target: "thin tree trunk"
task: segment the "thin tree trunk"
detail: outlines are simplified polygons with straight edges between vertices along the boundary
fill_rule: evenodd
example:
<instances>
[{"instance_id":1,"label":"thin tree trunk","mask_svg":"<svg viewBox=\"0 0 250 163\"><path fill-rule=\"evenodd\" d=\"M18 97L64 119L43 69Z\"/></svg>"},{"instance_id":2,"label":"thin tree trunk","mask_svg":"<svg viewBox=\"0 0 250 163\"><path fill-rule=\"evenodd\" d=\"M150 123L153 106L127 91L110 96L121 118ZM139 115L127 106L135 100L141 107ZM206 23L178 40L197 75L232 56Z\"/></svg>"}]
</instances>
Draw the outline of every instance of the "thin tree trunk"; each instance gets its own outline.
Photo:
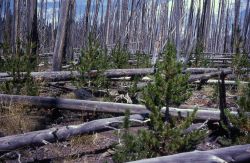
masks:
<instances>
[{"instance_id":1,"label":"thin tree trunk","mask_svg":"<svg viewBox=\"0 0 250 163\"><path fill-rule=\"evenodd\" d=\"M60 71L61 69L62 63L62 59L64 50L66 34L67 22L69 19L69 13L70 5L71 1L66 0L62 0L62 2L60 10L60 16L57 33L54 50L52 70L55 71Z\"/></svg>"},{"instance_id":2,"label":"thin tree trunk","mask_svg":"<svg viewBox=\"0 0 250 163\"><path fill-rule=\"evenodd\" d=\"M237 53L239 52L239 43L240 39L239 41L240 31L240 25L239 23L240 19L239 21L240 17L240 6L241 2L240 4L241 1L239 0L235 0L235 15L234 20L233 31L232 44L233 42L232 48L233 48L232 52Z\"/></svg>"},{"instance_id":3,"label":"thin tree trunk","mask_svg":"<svg viewBox=\"0 0 250 163\"><path fill-rule=\"evenodd\" d=\"M87 44L86 45L89 35L90 18L91 6L92 1L91 0L87 0L87 4L85 12L84 25L84 34L83 32L84 36L83 34L84 39L82 40L84 40L84 44L83 46L84 48Z\"/></svg>"},{"instance_id":4,"label":"thin tree trunk","mask_svg":"<svg viewBox=\"0 0 250 163\"><path fill-rule=\"evenodd\" d=\"M38 30L37 13L37 0L32 0L30 6L30 23L32 23L28 26L31 26L29 33L30 37L30 39L32 46L32 54L35 55L36 55L37 51L38 43L39 45Z\"/></svg>"},{"instance_id":5,"label":"thin tree trunk","mask_svg":"<svg viewBox=\"0 0 250 163\"><path fill-rule=\"evenodd\" d=\"M54 0L53 1L53 6L52 21L52 28L50 29L52 29L51 33L52 31L52 37L51 44L52 42L51 46L53 50L54 49L55 39L55 24L56 14L55 16L56 12L55 14L56 10L56 6L54 5L56 5L56 1Z\"/></svg>"},{"instance_id":6,"label":"thin tree trunk","mask_svg":"<svg viewBox=\"0 0 250 163\"><path fill-rule=\"evenodd\" d=\"M179 0L175 1L176 5L175 3L176 7L176 21L175 19L176 23L176 57L179 62L180 58L181 48L180 31L181 32L180 30L181 12L181 0Z\"/></svg>"},{"instance_id":7,"label":"thin tree trunk","mask_svg":"<svg viewBox=\"0 0 250 163\"><path fill-rule=\"evenodd\" d=\"M15 20L14 37L15 42L14 40L15 47L15 51L17 54L17 46L18 40L20 36L20 29L19 25L20 27L19 23L20 23L19 21L20 17L19 19L20 5L20 0L15 0L14 5L14 14L15 18L14 16Z\"/></svg>"}]
</instances>

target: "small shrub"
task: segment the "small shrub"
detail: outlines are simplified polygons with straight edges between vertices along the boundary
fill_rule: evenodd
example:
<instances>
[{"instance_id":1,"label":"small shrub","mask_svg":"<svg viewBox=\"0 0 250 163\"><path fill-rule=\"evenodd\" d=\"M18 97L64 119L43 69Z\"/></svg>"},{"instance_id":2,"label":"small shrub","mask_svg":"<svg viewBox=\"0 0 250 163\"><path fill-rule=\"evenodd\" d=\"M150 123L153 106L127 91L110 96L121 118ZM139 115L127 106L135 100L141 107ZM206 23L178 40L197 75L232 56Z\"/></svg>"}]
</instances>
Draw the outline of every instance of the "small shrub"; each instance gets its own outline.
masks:
<instances>
[{"instance_id":1,"label":"small shrub","mask_svg":"<svg viewBox=\"0 0 250 163\"><path fill-rule=\"evenodd\" d=\"M250 83L248 83L248 84L244 92L246 92L242 95L244 96L241 96L238 102L238 103L240 107L241 111L248 112L246 111L250 112Z\"/></svg>"},{"instance_id":2,"label":"small shrub","mask_svg":"<svg viewBox=\"0 0 250 163\"><path fill-rule=\"evenodd\" d=\"M118 45L113 49L112 50L110 54L110 63L112 68L117 69L121 69L128 68L129 66L128 59L129 61L129 53L119 45Z\"/></svg>"},{"instance_id":3,"label":"small shrub","mask_svg":"<svg viewBox=\"0 0 250 163\"><path fill-rule=\"evenodd\" d=\"M204 56L203 51L204 48L202 44L198 44L195 49L194 61L192 65L195 67L206 67L210 66L213 67L213 61L212 63Z\"/></svg>"},{"instance_id":4,"label":"small shrub","mask_svg":"<svg viewBox=\"0 0 250 163\"><path fill-rule=\"evenodd\" d=\"M136 56L136 62L137 60L136 64L136 68L147 68L151 66L150 57L149 55L143 53L139 53L139 52L135 54Z\"/></svg>"},{"instance_id":5,"label":"small shrub","mask_svg":"<svg viewBox=\"0 0 250 163\"><path fill-rule=\"evenodd\" d=\"M236 80L238 80L242 79L244 74L247 74L247 71L249 70L243 69L249 67L250 65L248 57L248 54L244 53L243 54L237 53L233 56L233 58L232 63L235 75L236 75Z\"/></svg>"},{"instance_id":6,"label":"small shrub","mask_svg":"<svg viewBox=\"0 0 250 163\"><path fill-rule=\"evenodd\" d=\"M12 55L11 51L7 45L2 46L4 54L3 58L5 58L1 60L1 71L7 72L12 79L8 81L1 83L0 88L0 89L2 93L22 95L38 95L38 87L36 83L33 79L30 74L32 70L35 70L36 66L36 60L35 56L32 52L31 53L32 49L31 45L27 45L24 49L21 48L19 43L18 42L17 49L17 53Z\"/></svg>"},{"instance_id":7,"label":"small shrub","mask_svg":"<svg viewBox=\"0 0 250 163\"><path fill-rule=\"evenodd\" d=\"M249 144L250 142L250 117L245 113L250 111L250 84L248 84L248 85L244 92L246 93L240 97L237 103L240 107L239 111L237 112L240 114L236 115L238 116L230 114L229 110L228 112L227 110L226 115L229 119L229 120L235 128L239 129L239 132L235 132L235 139L230 139L226 140L225 138L227 137L222 138L222 145L226 146L242 144ZM225 129L227 128L225 127L224 127ZM224 143L225 142L227 143Z\"/></svg>"},{"instance_id":8,"label":"small shrub","mask_svg":"<svg viewBox=\"0 0 250 163\"><path fill-rule=\"evenodd\" d=\"M205 134L202 130L197 130L187 133L183 131L190 126L195 116L195 112L184 121L176 121L172 120L172 122L166 124L162 117L162 115L160 111L163 106L169 107L169 105L178 105L189 97L188 85L187 83L188 75L183 75L181 69L181 64L176 61L175 50L172 44L168 44L167 48L164 53L163 62L158 65L158 69L155 75L155 80L153 84L149 84L147 88L143 91L145 104L151 112L149 116L150 120L148 130L141 130L135 135L129 133L128 129L130 124L129 123L128 113L126 113L126 117L124 121L124 126L125 130L122 136L123 144L117 148L117 151L113 158L115 162L122 162L148 158L189 151L195 149L196 145L201 141Z\"/></svg>"},{"instance_id":9,"label":"small shrub","mask_svg":"<svg viewBox=\"0 0 250 163\"><path fill-rule=\"evenodd\" d=\"M129 119L129 114L127 113L125 117L124 124L124 131L122 135L122 144L116 148L116 152L113 157L114 162L123 162L137 160L154 157L161 156L194 150L197 144L204 138L205 132L202 130L196 130L192 132L188 133L183 132L187 127L191 125L195 115L194 111L193 114L184 121L181 122L173 128L170 124L164 125L163 121L159 119L157 121L160 127L155 128L155 130L148 130L144 129L138 131L136 135L129 132L129 128L130 124Z\"/></svg>"},{"instance_id":10,"label":"small shrub","mask_svg":"<svg viewBox=\"0 0 250 163\"><path fill-rule=\"evenodd\" d=\"M81 51L81 55L80 60L78 65L74 65L74 70L79 72L81 73L81 77L75 79L74 84L79 88L85 87L88 86L93 86L96 88L107 87L108 83L106 77L103 76L103 72L109 67L108 60L107 51L101 48L101 46L95 41L90 38L88 42L88 46L84 49ZM96 71L94 76L93 77L93 73L90 73L94 70Z\"/></svg>"}]
</instances>

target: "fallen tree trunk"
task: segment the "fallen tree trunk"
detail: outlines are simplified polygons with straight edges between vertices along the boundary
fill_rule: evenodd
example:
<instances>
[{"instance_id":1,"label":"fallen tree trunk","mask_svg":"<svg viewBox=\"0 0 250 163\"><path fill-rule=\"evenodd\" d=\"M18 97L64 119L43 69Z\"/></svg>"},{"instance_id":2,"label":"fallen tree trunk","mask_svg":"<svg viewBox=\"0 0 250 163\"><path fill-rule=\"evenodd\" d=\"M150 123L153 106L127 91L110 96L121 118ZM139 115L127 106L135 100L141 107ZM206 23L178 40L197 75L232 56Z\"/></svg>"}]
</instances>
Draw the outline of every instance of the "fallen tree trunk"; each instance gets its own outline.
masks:
<instances>
[{"instance_id":1,"label":"fallen tree trunk","mask_svg":"<svg viewBox=\"0 0 250 163\"><path fill-rule=\"evenodd\" d=\"M193 74L199 74L208 73L215 72L221 70L226 71L233 70L229 68L221 68L223 69L215 68L204 68L200 67L202 68L187 68L185 71L185 72Z\"/></svg>"},{"instance_id":2,"label":"fallen tree trunk","mask_svg":"<svg viewBox=\"0 0 250 163\"><path fill-rule=\"evenodd\" d=\"M231 74L227 76L226 79L231 80L238 80L238 79L237 75L233 74ZM244 74L240 75L241 78L246 79L250 79L250 73L246 74Z\"/></svg>"},{"instance_id":3,"label":"fallen tree trunk","mask_svg":"<svg viewBox=\"0 0 250 163\"><path fill-rule=\"evenodd\" d=\"M205 151L196 151L183 153L172 155L147 159L137 161L129 162L132 163L166 163L164 162L178 163L183 162L181 163L201 162L214 162L218 163L227 162L249 162L250 160L250 144L246 144L248 145L242 145L234 146L223 148Z\"/></svg>"},{"instance_id":4,"label":"fallen tree trunk","mask_svg":"<svg viewBox=\"0 0 250 163\"><path fill-rule=\"evenodd\" d=\"M105 119L101 119L88 122L78 125L73 125L60 127L56 127L48 129L20 134L18 135L8 136L0 138L0 152L6 152L22 147L30 145L41 145L45 143L43 142L52 142L65 140L73 136L85 134L94 132L98 132L106 130L115 129L113 128L119 127L119 125L123 123L124 116L120 116L122 117L109 118ZM140 122L144 121L144 117L140 115L131 115L130 118L131 121Z\"/></svg>"},{"instance_id":5,"label":"fallen tree trunk","mask_svg":"<svg viewBox=\"0 0 250 163\"><path fill-rule=\"evenodd\" d=\"M250 82L240 81L237 83L236 81L230 80L225 80L225 85L232 85L243 84L247 84ZM218 84L218 80L208 79L210 80L206 81L206 84ZM196 81L195 83L200 83L200 81Z\"/></svg>"},{"instance_id":6,"label":"fallen tree trunk","mask_svg":"<svg viewBox=\"0 0 250 163\"><path fill-rule=\"evenodd\" d=\"M204 74L194 75L190 76L189 80L187 81L191 83L192 82L194 82L198 80L207 80L213 77L218 77L219 74L220 76L221 71L215 71L217 72L213 72ZM231 74L232 72L232 70L225 70L224 73L226 75Z\"/></svg>"},{"instance_id":7,"label":"fallen tree trunk","mask_svg":"<svg viewBox=\"0 0 250 163\"><path fill-rule=\"evenodd\" d=\"M205 83L205 81L209 80L209 79L214 77L218 77L218 75L222 72L218 71L217 72L213 72L204 74L201 74L191 75L188 80L189 83L197 82L197 81L199 82L200 81ZM138 89L142 89L148 85L148 83L138 83L137 86ZM230 70L228 70L223 73L227 74L231 74L233 72ZM122 88L126 89L128 88L130 88L126 86Z\"/></svg>"},{"instance_id":8,"label":"fallen tree trunk","mask_svg":"<svg viewBox=\"0 0 250 163\"><path fill-rule=\"evenodd\" d=\"M37 80L48 81L64 81L73 79L77 77L85 76L89 75L93 77L94 77L97 75L97 71L96 70L92 70L92 71L83 75L80 73L76 71L61 71L41 72L31 72L31 76ZM110 78L114 78L128 76L143 76L147 75L152 74L154 73L154 69L150 68L146 68L142 69L114 69L106 70L103 74L105 77ZM0 73L0 81L7 81L12 80L12 77L7 73Z\"/></svg>"},{"instance_id":9,"label":"fallen tree trunk","mask_svg":"<svg viewBox=\"0 0 250 163\"><path fill-rule=\"evenodd\" d=\"M52 71L50 72L31 72L31 76L37 80L48 81L65 81L69 80L86 75L89 75L86 73L83 75L80 73L76 71ZM133 76L144 76L152 74L154 74L154 69L152 68L142 68L140 69L112 69L104 71L103 75L107 77L108 78L115 78ZM200 73L214 73L220 71L216 68L189 68L185 70L184 69L183 74L187 72L192 74L196 74L205 75ZM0 82L12 80L12 78L10 74L6 73L0 73ZM90 76L94 77L98 74L96 70L92 70L89 74ZM222 69L223 71L232 73L232 69Z\"/></svg>"},{"instance_id":10,"label":"fallen tree trunk","mask_svg":"<svg viewBox=\"0 0 250 163\"><path fill-rule=\"evenodd\" d=\"M57 108L62 110L83 111L93 112L112 113L125 113L126 110L129 109L131 114L148 114L151 112L143 105L128 104L108 102L93 101L83 100L67 99L48 97L30 96L10 95L0 94L0 101L2 105L22 104L36 106L36 107ZM196 114L196 119L201 120L208 120L206 119L215 120L219 120L220 118L220 111L215 109L210 109L212 110L198 110ZM195 109L184 109L174 108L170 107L169 109L172 116L177 116L186 117L191 114L194 110ZM162 108L161 112L164 114L165 112L165 108ZM231 114L237 115L237 112L231 112Z\"/></svg>"}]
</instances>

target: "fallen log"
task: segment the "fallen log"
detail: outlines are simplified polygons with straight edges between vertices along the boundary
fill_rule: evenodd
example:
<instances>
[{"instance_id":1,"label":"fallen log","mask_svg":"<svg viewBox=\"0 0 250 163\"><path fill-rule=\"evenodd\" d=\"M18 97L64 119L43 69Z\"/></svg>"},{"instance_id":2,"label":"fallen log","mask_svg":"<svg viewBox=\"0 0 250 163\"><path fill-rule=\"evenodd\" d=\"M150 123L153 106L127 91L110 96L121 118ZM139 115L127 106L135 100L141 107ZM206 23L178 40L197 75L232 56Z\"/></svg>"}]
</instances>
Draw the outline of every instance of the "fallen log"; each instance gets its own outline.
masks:
<instances>
[{"instance_id":1,"label":"fallen log","mask_svg":"<svg viewBox=\"0 0 250 163\"><path fill-rule=\"evenodd\" d=\"M142 68L140 69L116 69L106 70L104 73L105 76L109 78L121 77L128 76L143 76L147 75L154 74L155 70L152 68Z\"/></svg>"},{"instance_id":2,"label":"fallen log","mask_svg":"<svg viewBox=\"0 0 250 163\"><path fill-rule=\"evenodd\" d=\"M92 70L92 71L83 75L80 73L76 71L65 71L37 72L31 72L31 76L37 80L46 81L64 81L71 80L78 77L90 75L91 77L95 77L97 75L97 71L96 70ZM142 68L140 69L112 69L104 71L103 75L107 77L108 78L115 78L133 76L144 76L152 74L154 74L154 69L152 68ZM184 69L183 73L199 74L204 73L214 73L220 71L216 68L189 68L185 70ZM0 82L8 81L12 79L11 75L7 73L0 73ZM223 71L232 73L232 69L222 69Z\"/></svg>"},{"instance_id":3,"label":"fallen log","mask_svg":"<svg viewBox=\"0 0 250 163\"><path fill-rule=\"evenodd\" d=\"M97 75L97 71L96 70L92 70L92 71L83 75L80 73L76 71L61 71L41 72L31 72L31 76L37 80L46 81L64 81L73 79L78 77L90 75L91 77L95 77ZM112 69L104 71L103 75L108 78L114 78L128 76L143 76L147 75L152 74L154 73L154 69L150 68L145 68L143 69ZM12 77L7 73L0 73L0 81L7 81L12 80Z\"/></svg>"},{"instance_id":4,"label":"fallen log","mask_svg":"<svg viewBox=\"0 0 250 163\"><path fill-rule=\"evenodd\" d=\"M26 105L30 105L38 107L51 108L55 108L67 110L78 111L100 112L113 113L125 113L125 109L130 109L131 114L145 114L150 113L146 108L145 106L141 105L124 104L120 103L105 102L95 101L81 100L71 99L67 99L50 97L28 96L12 95L0 94L0 104L3 105L22 104Z\"/></svg>"},{"instance_id":5,"label":"fallen log","mask_svg":"<svg viewBox=\"0 0 250 163\"><path fill-rule=\"evenodd\" d=\"M71 79L75 77L81 77L82 74L80 72L74 71L49 71L51 72L46 71L44 72L31 72L30 75L34 78L42 79L47 80L53 80L54 78L54 81L61 80L67 80ZM139 69L112 69L104 71L103 75L107 77L108 78L112 78L128 76L142 76L155 73L154 72L154 69L150 68L143 68ZM88 73L83 74L85 75L89 75L94 77L97 73L97 70L93 70ZM7 73L0 73L0 78L12 77L11 76L11 75Z\"/></svg>"},{"instance_id":6,"label":"fallen log","mask_svg":"<svg viewBox=\"0 0 250 163\"><path fill-rule=\"evenodd\" d=\"M217 72L213 72L204 74L201 74L191 75L188 80L189 83L197 82L197 81L199 82L200 81L205 83L205 81L209 80L209 79L214 77L218 77L218 75L222 72L218 71ZM148 83L138 83L137 85L137 89L142 89L148 85ZM227 70L223 73L227 74L231 74L232 72L231 70ZM127 86L121 87L124 89L128 89L129 87Z\"/></svg>"},{"instance_id":7,"label":"fallen log","mask_svg":"<svg viewBox=\"0 0 250 163\"><path fill-rule=\"evenodd\" d=\"M194 82L198 80L207 80L213 77L218 77L219 74L220 76L221 71L215 71L217 72L213 72L204 74L194 75L190 76L190 79L189 77L188 82ZM226 75L231 74L232 72L232 70L225 70L224 73Z\"/></svg>"},{"instance_id":8,"label":"fallen log","mask_svg":"<svg viewBox=\"0 0 250 163\"><path fill-rule=\"evenodd\" d=\"M119 125L123 123L124 116L120 116L122 117L116 117L112 118L102 119L92 121L77 125L72 125L60 127L56 127L48 129L37 131L16 135L8 136L0 138L0 152L6 152L17 149L18 148L31 145L41 145L45 143L43 142L52 142L65 140L73 136L85 134L94 132L98 132L108 130L115 129L113 128L119 127ZM143 122L144 118L143 116L139 115L130 115L130 120L134 122Z\"/></svg>"},{"instance_id":9,"label":"fallen log","mask_svg":"<svg viewBox=\"0 0 250 163\"><path fill-rule=\"evenodd\" d=\"M202 106L194 105L181 104L179 107L181 109L196 109L196 108L200 110L205 110L216 111L220 109L218 108L210 108Z\"/></svg>"},{"instance_id":10,"label":"fallen log","mask_svg":"<svg viewBox=\"0 0 250 163\"><path fill-rule=\"evenodd\" d=\"M129 162L132 163L163 163L167 162L176 163L182 163L203 162L207 162L212 163L212 162L216 163L237 162L249 162L250 160L250 144L245 144L247 145L240 145L223 148L205 151L196 151L183 153L172 155L147 159L137 161Z\"/></svg>"},{"instance_id":11,"label":"fallen log","mask_svg":"<svg viewBox=\"0 0 250 163\"><path fill-rule=\"evenodd\" d=\"M229 80L238 80L238 79L237 75L233 74L231 74L227 76L226 79ZM248 80L250 79L250 73L246 74L244 74L240 75L240 79L241 78Z\"/></svg>"},{"instance_id":12,"label":"fallen log","mask_svg":"<svg viewBox=\"0 0 250 163\"><path fill-rule=\"evenodd\" d=\"M215 72L221 70L226 71L233 70L229 68L220 68L222 69L216 68L205 68L199 67L201 68L188 68L183 72L186 72L192 74L199 74L208 73Z\"/></svg>"},{"instance_id":13,"label":"fallen log","mask_svg":"<svg viewBox=\"0 0 250 163\"><path fill-rule=\"evenodd\" d=\"M63 110L81 111L109 113L125 113L126 110L129 109L131 114L148 114L151 112L143 105L128 104L108 102L92 101L84 100L66 99L49 97L29 96L12 95L0 94L0 104L5 105L19 104L30 105L38 107L53 108L57 108ZM220 111L215 109L211 109L213 110L198 110L196 114L196 119L199 120L208 120L206 119L215 120L220 120ZM170 107L169 109L172 116L175 116L186 117L189 115L191 115L194 110L195 109L182 109ZM161 112L164 114L165 112L165 108L162 108ZM232 112L230 113L237 116L237 112Z\"/></svg>"},{"instance_id":14,"label":"fallen log","mask_svg":"<svg viewBox=\"0 0 250 163\"><path fill-rule=\"evenodd\" d=\"M35 80L46 81L65 81L73 79L81 76L80 73L79 73L75 71L53 71L49 72L31 72L31 74L30 74ZM0 73L0 82L8 81L13 80L13 79L10 74L6 73ZM23 74L25 74L24 72Z\"/></svg>"},{"instance_id":15,"label":"fallen log","mask_svg":"<svg viewBox=\"0 0 250 163\"><path fill-rule=\"evenodd\" d=\"M240 81L237 83L237 82L233 80L225 80L225 85L237 85L238 83L241 84L247 84L250 82ZM206 84L218 84L218 80L209 79L210 80L206 81ZM198 84L201 82L199 81L194 82Z\"/></svg>"}]
</instances>

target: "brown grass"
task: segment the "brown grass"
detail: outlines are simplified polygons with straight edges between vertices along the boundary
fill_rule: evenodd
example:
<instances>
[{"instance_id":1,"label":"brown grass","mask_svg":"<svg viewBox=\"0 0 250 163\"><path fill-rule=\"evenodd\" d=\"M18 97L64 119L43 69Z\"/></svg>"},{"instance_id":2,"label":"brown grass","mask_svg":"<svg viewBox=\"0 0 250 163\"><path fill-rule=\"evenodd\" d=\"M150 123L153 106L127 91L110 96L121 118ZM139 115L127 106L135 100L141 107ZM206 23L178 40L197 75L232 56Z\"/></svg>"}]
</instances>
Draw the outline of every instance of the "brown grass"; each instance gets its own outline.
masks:
<instances>
[{"instance_id":1,"label":"brown grass","mask_svg":"<svg viewBox=\"0 0 250 163\"><path fill-rule=\"evenodd\" d=\"M81 145L85 145L89 146L95 144L96 136L98 135L94 134L90 134L92 135L82 135L74 137L70 140L70 144L74 145L73 146L81 144Z\"/></svg>"},{"instance_id":2,"label":"brown grass","mask_svg":"<svg viewBox=\"0 0 250 163\"><path fill-rule=\"evenodd\" d=\"M74 93L72 91L71 93L63 94L59 97L63 98L72 99L77 99Z\"/></svg>"},{"instance_id":3,"label":"brown grass","mask_svg":"<svg viewBox=\"0 0 250 163\"><path fill-rule=\"evenodd\" d=\"M4 134L5 136L8 135L18 134L36 130L39 125L39 117L37 116L33 116L29 115L29 107L25 106L26 105L14 104L10 104L9 106L5 106L1 105L0 108L0 132Z\"/></svg>"}]
</instances>

